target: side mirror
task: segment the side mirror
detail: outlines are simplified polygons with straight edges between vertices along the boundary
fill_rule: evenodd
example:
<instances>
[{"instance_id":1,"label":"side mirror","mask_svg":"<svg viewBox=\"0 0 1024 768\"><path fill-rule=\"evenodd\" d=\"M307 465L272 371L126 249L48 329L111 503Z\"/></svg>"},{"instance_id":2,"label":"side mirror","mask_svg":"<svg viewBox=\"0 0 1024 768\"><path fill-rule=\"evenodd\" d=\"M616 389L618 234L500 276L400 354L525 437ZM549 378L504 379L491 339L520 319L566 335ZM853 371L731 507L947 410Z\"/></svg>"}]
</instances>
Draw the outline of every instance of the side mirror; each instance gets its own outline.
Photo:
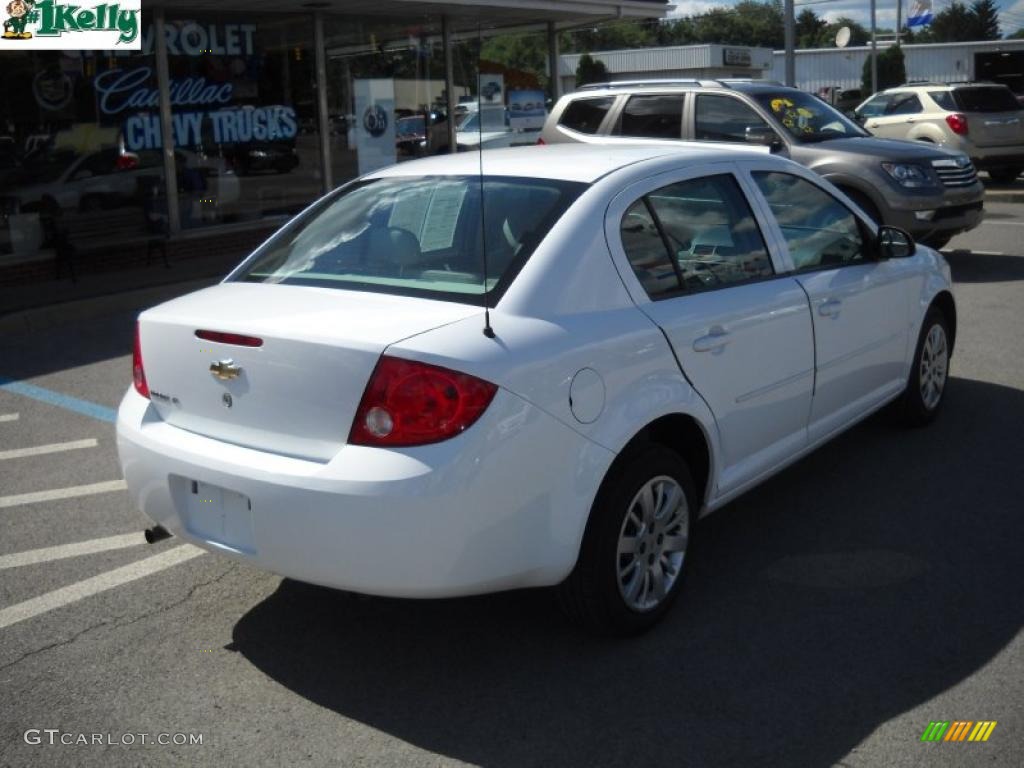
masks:
<instances>
[{"instance_id":1,"label":"side mirror","mask_svg":"<svg viewBox=\"0 0 1024 768\"><path fill-rule=\"evenodd\" d=\"M767 146L773 149L780 147L782 143L777 133L768 126L746 126L744 134L745 141L749 143Z\"/></svg>"},{"instance_id":2,"label":"side mirror","mask_svg":"<svg viewBox=\"0 0 1024 768\"><path fill-rule=\"evenodd\" d=\"M912 256L916 253L916 246L911 236L903 230L893 226L883 225L879 227L876 239L876 251L881 259L904 258Z\"/></svg>"}]
</instances>

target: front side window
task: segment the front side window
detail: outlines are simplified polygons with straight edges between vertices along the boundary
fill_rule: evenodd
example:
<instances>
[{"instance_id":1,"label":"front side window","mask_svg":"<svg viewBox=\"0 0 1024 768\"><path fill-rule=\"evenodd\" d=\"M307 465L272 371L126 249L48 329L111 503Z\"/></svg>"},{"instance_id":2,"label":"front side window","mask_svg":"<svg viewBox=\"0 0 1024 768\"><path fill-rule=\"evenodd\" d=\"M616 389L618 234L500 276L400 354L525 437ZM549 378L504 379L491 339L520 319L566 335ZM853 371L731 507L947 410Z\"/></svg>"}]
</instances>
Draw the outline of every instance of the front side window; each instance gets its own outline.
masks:
<instances>
[{"instance_id":1,"label":"front side window","mask_svg":"<svg viewBox=\"0 0 1024 768\"><path fill-rule=\"evenodd\" d=\"M621 224L623 247L638 278L652 299L688 292L717 288L756 279L771 277L774 273L764 241L745 197L732 175L724 174L676 183L651 192L632 206L626 213Z\"/></svg>"},{"instance_id":2,"label":"front side window","mask_svg":"<svg viewBox=\"0 0 1024 768\"><path fill-rule=\"evenodd\" d=\"M483 209L481 213L481 181L479 177L400 177L371 180L341 189L282 230L232 278L238 281L311 285L476 303L485 292L491 301L497 300L556 221L586 186L580 183L512 177L483 177ZM487 280L484 276L484 246L487 254Z\"/></svg>"},{"instance_id":3,"label":"front side window","mask_svg":"<svg viewBox=\"0 0 1024 768\"><path fill-rule=\"evenodd\" d=\"M738 99L728 96L702 94L697 96L695 126L695 138L700 141L746 142L747 128L762 130L769 129L767 123L750 107Z\"/></svg>"},{"instance_id":4,"label":"front side window","mask_svg":"<svg viewBox=\"0 0 1024 768\"><path fill-rule=\"evenodd\" d=\"M811 270L865 262L867 255L864 237L856 216L833 197L812 183L792 174L773 172L754 172L754 180L765 197L781 229L796 270Z\"/></svg>"},{"instance_id":5,"label":"front side window","mask_svg":"<svg viewBox=\"0 0 1024 768\"><path fill-rule=\"evenodd\" d=\"M621 115L619 132L622 136L652 138L673 139L681 139L683 94L661 94L659 95L640 95L630 97Z\"/></svg>"},{"instance_id":6,"label":"front side window","mask_svg":"<svg viewBox=\"0 0 1024 768\"><path fill-rule=\"evenodd\" d=\"M586 134L596 134L604 118L614 103L614 97L602 97L598 98L588 98L573 100L567 105L559 121L560 125L578 132Z\"/></svg>"}]
</instances>

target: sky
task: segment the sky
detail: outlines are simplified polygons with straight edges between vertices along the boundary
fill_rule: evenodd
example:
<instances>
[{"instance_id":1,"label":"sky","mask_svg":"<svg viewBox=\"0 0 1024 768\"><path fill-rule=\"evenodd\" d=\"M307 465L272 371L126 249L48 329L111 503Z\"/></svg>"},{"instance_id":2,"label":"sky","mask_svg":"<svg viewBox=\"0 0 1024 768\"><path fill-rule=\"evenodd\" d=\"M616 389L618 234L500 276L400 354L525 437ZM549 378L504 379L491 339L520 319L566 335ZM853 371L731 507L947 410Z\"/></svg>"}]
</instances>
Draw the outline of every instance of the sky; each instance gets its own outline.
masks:
<instances>
[{"instance_id":1,"label":"sky","mask_svg":"<svg viewBox=\"0 0 1024 768\"><path fill-rule=\"evenodd\" d=\"M811 8L818 16L830 21L843 16L852 18L867 27L870 21L868 0L794 0L798 15L804 6ZM1024 0L996 0L996 4L999 8L1001 29L1004 35L1024 27ZM675 5L675 10L671 12L670 16L682 16L699 15L713 8L734 5L737 0L668 0ZM876 15L878 26L892 28L895 24L897 0L877 0ZM933 11L937 12L950 4L951 0L933 0ZM911 0L904 0L904 19Z\"/></svg>"}]
</instances>

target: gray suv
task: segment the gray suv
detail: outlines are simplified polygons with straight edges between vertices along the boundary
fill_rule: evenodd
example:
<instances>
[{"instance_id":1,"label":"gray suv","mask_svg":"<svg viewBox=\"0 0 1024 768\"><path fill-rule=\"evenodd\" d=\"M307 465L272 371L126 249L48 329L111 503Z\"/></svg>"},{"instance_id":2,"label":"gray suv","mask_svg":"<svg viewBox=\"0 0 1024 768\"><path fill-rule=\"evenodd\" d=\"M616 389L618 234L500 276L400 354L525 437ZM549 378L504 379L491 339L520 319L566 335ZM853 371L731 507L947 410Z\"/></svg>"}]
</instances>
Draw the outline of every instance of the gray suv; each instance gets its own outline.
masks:
<instances>
[{"instance_id":1,"label":"gray suv","mask_svg":"<svg viewBox=\"0 0 1024 768\"><path fill-rule=\"evenodd\" d=\"M835 184L876 221L902 228L919 241L939 249L955 235L975 228L982 220L984 190L967 155L921 143L876 138L822 100L798 89L757 81L674 80L670 81L627 81L591 85L562 97L549 115L538 143L578 142L601 143L668 141L680 140L756 144L801 163Z\"/></svg>"}]
</instances>

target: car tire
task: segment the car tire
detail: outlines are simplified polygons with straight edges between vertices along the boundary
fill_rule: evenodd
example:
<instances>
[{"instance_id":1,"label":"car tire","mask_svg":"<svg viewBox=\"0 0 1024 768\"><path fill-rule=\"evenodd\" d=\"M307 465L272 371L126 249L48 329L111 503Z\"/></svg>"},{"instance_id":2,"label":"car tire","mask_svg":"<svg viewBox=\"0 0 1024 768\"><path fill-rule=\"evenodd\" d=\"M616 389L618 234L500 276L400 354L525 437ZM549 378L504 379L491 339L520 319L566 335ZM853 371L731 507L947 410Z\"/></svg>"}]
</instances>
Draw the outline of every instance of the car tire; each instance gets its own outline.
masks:
<instances>
[{"instance_id":1,"label":"car tire","mask_svg":"<svg viewBox=\"0 0 1024 768\"><path fill-rule=\"evenodd\" d=\"M656 624L670 609L682 586L693 521L698 510L696 490L686 463L678 454L660 445L650 445L634 452L614 467L604 481L592 508L575 568L558 589L560 603L565 614L576 623L597 634L626 636L644 632Z\"/></svg>"},{"instance_id":2,"label":"car tire","mask_svg":"<svg viewBox=\"0 0 1024 768\"><path fill-rule=\"evenodd\" d=\"M921 427L931 423L937 416L944 401L948 380L949 363L951 352L949 324L943 312L933 305L926 314L921 329L907 385L902 396L895 404L895 414L900 422L909 427Z\"/></svg>"},{"instance_id":3,"label":"car tire","mask_svg":"<svg viewBox=\"0 0 1024 768\"><path fill-rule=\"evenodd\" d=\"M1011 183L1019 177L1022 169L1019 167L1009 167L1005 168L993 169L988 170L989 179L996 183L1004 184Z\"/></svg>"},{"instance_id":4,"label":"car tire","mask_svg":"<svg viewBox=\"0 0 1024 768\"><path fill-rule=\"evenodd\" d=\"M884 223L877 207L866 194L854 189L844 187L840 189L855 203L862 209L875 224L880 224Z\"/></svg>"}]
</instances>

